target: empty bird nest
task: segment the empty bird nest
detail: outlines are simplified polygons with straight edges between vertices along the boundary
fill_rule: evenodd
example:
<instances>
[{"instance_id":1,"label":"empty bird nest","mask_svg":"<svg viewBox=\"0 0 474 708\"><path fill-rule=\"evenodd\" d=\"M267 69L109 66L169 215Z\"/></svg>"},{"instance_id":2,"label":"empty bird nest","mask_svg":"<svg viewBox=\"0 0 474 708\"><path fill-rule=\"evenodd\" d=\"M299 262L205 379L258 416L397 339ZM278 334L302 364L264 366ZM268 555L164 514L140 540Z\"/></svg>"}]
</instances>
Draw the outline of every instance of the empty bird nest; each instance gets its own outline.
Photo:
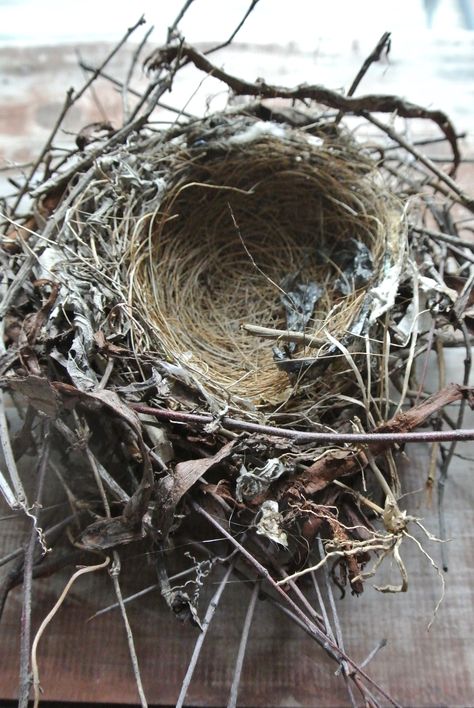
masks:
<instances>
[{"instance_id":1,"label":"empty bird nest","mask_svg":"<svg viewBox=\"0 0 474 708\"><path fill-rule=\"evenodd\" d=\"M120 128L100 123L82 130L68 156L54 153L54 133L26 180L4 204L1 383L18 405L21 423L9 427L2 412L2 441L6 472L0 478L2 494L13 509L22 509L35 521L29 571L39 574L53 517L32 504L48 494L43 481L36 493L18 471L18 461L27 455L38 459L42 480L51 465L74 508L74 538L89 565L100 551L107 561L124 543L141 543L156 550L160 591L178 617L198 623L197 593L207 573L196 560L196 593L171 587L164 558L178 537L201 547L202 526L222 541L211 563L226 566L223 583L232 572L260 584L269 597L282 596L308 631L344 669L345 677L369 679L340 649L318 613L309 616L293 603L308 572L331 560L337 584L358 593L386 556L395 559L400 582L378 586L388 593L407 589L407 574L398 549L417 521L398 506L401 490L396 453L417 427L430 422L448 404L459 402L458 429L468 398L469 356L462 380L433 394L424 387L430 352L442 358L443 344L461 341L469 348L472 253L453 223L453 208L468 215L474 204L455 182L379 116L383 113L434 122L453 151L453 168L460 161L455 133L446 115L388 96L347 97L323 88L303 85L293 90L243 81L222 71L194 49L179 40L150 56L146 66L154 79ZM150 119L176 72L189 63L223 81L233 92L256 100L204 118L180 117L159 131ZM422 433L423 439L454 440L459 431L445 431ZM358 116L367 130L363 138L357 137L347 116ZM226 560L222 547L237 550L244 562ZM441 473L445 475L451 453L443 453ZM34 684L38 691L37 656L33 654ZM388 43L384 36L368 66ZM78 97L68 94L64 115ZM434 483L435 455L428 480ZM198 540L194 520L202 519ZM23 692L30 687L24 670Z\"/></svg>"},{"instance_id":2,"label":"empty bird nest","mask_svg":"<svg viewBox=\"0 0 474 708\"><path fill-rule=\"evenodd\" d=\"M334 339L351 344L383 310L378 290L391 268L400 268L406 245L401 206L388 190L374 162L364 155L347 135L324 138L287 125L236 114L219 115L182 129L179 138L164 146L168 153L163 160L163 146L155 146L144 156L150 173L158 176L159 190L131 236L127 254L130 309L142 323L134 348L139 351L157 350L169 361L180 365L196 382L215 409L226 406L244 417L255 416L260 411L315 410L328 393L349 388L340 370Z\"/></svg>"}]
</instances>

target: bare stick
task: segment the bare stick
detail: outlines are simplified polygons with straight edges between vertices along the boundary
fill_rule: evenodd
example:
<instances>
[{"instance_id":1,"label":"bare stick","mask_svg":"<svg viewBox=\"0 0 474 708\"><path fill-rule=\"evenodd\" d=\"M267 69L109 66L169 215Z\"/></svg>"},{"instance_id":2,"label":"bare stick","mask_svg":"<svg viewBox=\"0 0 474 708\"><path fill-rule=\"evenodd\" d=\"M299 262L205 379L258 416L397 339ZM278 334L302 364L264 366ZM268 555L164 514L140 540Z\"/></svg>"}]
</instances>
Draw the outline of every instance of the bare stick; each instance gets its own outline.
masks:
<instances>
[{"instance_id":1,"label":"bare stick","mask_svg":"<svg viewBox=\"0 0 474 708\"><path fill-rule=\"evenodd\" d=\"M77 514L71 514L60 522L51 527L43 532L43 537L47 542L51 536L55 535L72 521L76 518ZM4 565L25 553L24 546L20 546L6 555L0 559L0 567Z\"/></svg>"},{"instance_id":2,"label":"bare stick","mask_svg":"<svg viewBox=\"0 0 474 708\"><path fill-rule=\"evenodd\" d=\"M252 83L229 74L210 62L205 56L189 45L182 43L179 47L171 45L158 50L148 58L146 64L149 70L159 70L163 64L169 65L178 57L186 57L200 70L213 76L224 83L237 95L257 96L263 98L280 98L294 100L309 99L338 110L367 117L367 112L397 113L400 117L429 119L436 123L445 135L453 151L454 169L459 164L460 158L455 131L446 114L441 111L427 109L392 95L368 95L360 97L347 97L320 85L301 85L294 88L288 88L270 85L264 82ZM464 195L467 205L474 207L474 201ZM457 193L461 190L450 180ZM438 168L432 165L433 170L442 175ZM384 130L386 125L380 124Z\"/></svg>"},{"instance_id":3,"label":"bare stick","mask_svg":"<svg viewBox=\"0 0 474 708\"><path fill-rule=\"evenodd\" d=\"M446 524L444 512L444 496L449 467L456 448L456 440L453 440L441 467L438 483L438 503L439 535L440 539L445 540L447 536L446 529ZM472 361L471 345L466 325L462 320L460 326L464 339L466 351L464 362L464 381L469 381ZM448 571L448 565L446 544L441 543L441 554L443 570ZM456 424L457 426L462 425L465 412L465 401L461 401Z\"/></svg>"},{"instance_id":4,"label":"bare stick","mask_svg":"<svg viewBox=\"0 0 474 708\"><path fill-rule=\"evenodd\" d=\"M33 569L35 549L38 541L37 514L33 512L32 527L25 555L23 575L23 597L21 617L20 650L20 663L18 708L27 708L31 684L30 666L31 636L31 609ZM44 435L42 449L39 462L35 497L37 506L41 505L42 492L49 458L50 444L49 431L47 430Z\"/></svg>"},{"instance_id":5,"label":"bare stick","mask_svg":"<svg viewBox=\"0 0 474 708\"><path fill-rule=\"evenodd\" d=\"M14 214L18 207L22 199L29 187L32 179L41 163L48 152L68 110L74 104L73 95L74 91L73 88L69 88L62 108L59 114L48 139L45 144L38 157L32 166L20 191L12 208L12 213Z\"/></svg>"},{"instance_id":6,"label":"bare stick","mask_svg":"<svg viewBox=\"0 0 474 708\"><path fill-rule=\"evenodd\" d=\"M259 583L256 582L254 585L247 610L242 632L231 688L227 708L236 708L237 704L238 693L246 650L251 626L259 591Z\"/></svg>"},{"instance_id":7,"label":"bare stick","mask_svg":"<svg viewBox=\"0 0 474 708\"><path fill-rule=\"evenodd\" d=\"M125 607L118 576L119 576L121 564L118 552L114 549L113 554L114 560L109 572L113 583L117 599L121 612L123 622L125 627L127 640L133 671L138 693L142 708L147 708L148 704L145 695L138 662L133 635Z\"/></svg>"},{"instance_id":8,"label":"bare stick","mask_svg":"<svg viewBox=\"0 0 474 708\"><path fill-rule=\"evenodd\" d=\"M177 108L161 101L157 101L155 105L164 109L181 115L191 119L197 118L193 114ZM107 73L101 70L100 76L107 80L118 88L122 90L124 89L124 84ZM91 72L97 71L97 69L83 61L82 61L80 65L84 70ZM142 93L130 87L127 87L127 92L138 98L142 98Z\"/></svg>"},{"instance_id":9,"label":"bare stick","mask_svg":"<svg viewBox=\"0 0 474 708\"><path fill-rule=\"evenodd\" d=\"M81 568L72 575L54 606L43 620L34 638L31 653L31 663L33 675L34 703L34 708L38 708L40 697L40 682L37 655L38 644L46 628L58 611L67 595L74 582L82 575L100 570L106 567L110 561L109 556L100 564Z\"/></svg>"},{"instance_id":10,"label":"bare stick","mask_svg":"<svg viewBox=\"0 0 474 708\"><path fill-rule=\"evenodd\" d=\"M375 62L380 61L383 52L388 54L390 47L391 39L390 41L391 33L386 31L381 37L376 46L371 53L365 60L361 68L352 83L347 93L348 96L353 96L357 88L370 67ZM344 114L341 110L336 117L336 126L340 121Z\"/></svg>"},{"instance_id":11,"label":"bare stick","mask_svg":"<svg viewBox=\"0 0 474 708\"><path fill-rule=\"evenodd\" d=\"M406 443L460 441L474 440L474 429L401 433L327 433L305 432L292 429L258 424L225 416L221 420L223 428L273 435L302 442L353 444L364 443ZM160 419L184 423L205 425L214 421L213 415L203 414L198 414L152 407L140 404L129 403L130 407L139 412L152 415Z\"/></svg>"},{"instance_id":12,"label":"bare stick","mask_svg":"<svg viewBox=\"0 0 474 708\"><path fill-rule=\"evenodd\" d=\"M229 566L209 604L204 618L202 624L202 630L196 642L190 662L187 669L176 704L176 708L182 708L193 676L203 643L225 587L234 567L234 563L231 563Z\"/></svg>"},{"instance_id":13,"label":"bare stick","mask_svg":"<svg viewBox=\"0 0 474 708\"><path fill-rule=\"evenodd\" d=\"M329 573L326 563L323 567L323 573L328 597L334 622L335 634L336 643L340 649L344 650L344 646L341 627L334 599L334 596L329 578ZM326 554L320 537L318 537L318 547L321 558L324 558ZM348 675L348 667L346 662L342 662L341 665L344 674ZM312 573L313 577L314 573Z\"/></svg>"},{"instance_id":14,"label":"bare stick","mask_svg":"<svg viewBox=\"0 0 474 708\"><path fill-rule=\"evenodd\" d=\"M412 227L412 231L418 233L425 234L431 238L437 240L457 246L461 248L467 248L474 251L474 242L460 239L459 237L447 234L424 227Z\"/></svg>"},{"instance_id":15,"label":"bare stick","mask_svg":"<svg viewBox=\"0 0 474 708\"><path fill-rule=\"evenodd\" d=\"M0 441L6 466L8 470L15 495L1 473L0 474L0 489L12 509L27 508L27 501L25 492L21 481L13 454L5 411L4 392L0 388Z\"/></svg>"},{"instance_id":16,"label":"bare stick","mask_svg":"<svg viewBox=\"0 0 474 708\"><path fill-rule=\"evenodd\" d=\"M388 125L379 120L367 112L363 112L364 117L384 132L429 169L442 182L457 196L462 204L471 211L474 211L474 199L464 192L450 176L441 170L423 154L401 136Z\"/></svg>"},{"instance_id":17,"label":"bare stick","mask_svg":"<svg viewBox=\"0 0 474 708\"><path fill-rule=\"evenodd\" d=\"M257 5L260 0L251 0L250 6L248 8L242 19L236 27L232 33L226 41L220 44L205 52L206 57L207 56L231 44L234 39L245 23L249 16Z\"/></svg>"},{"instance_id":18,"label":"bare stick","mask_svg":"<svg viewBox=\"0 0 474 708\"><path fill-rule=\"evenodd\" d=\"M302 332L287 330L268 328L250 324L243 324L241 328L251 334L264 338L276 339L281 341L302 343L306 346L314 348L320 348L322 345L327 344L327 340L315 338Z\"/></svg>"},{"instance_id":19,"label":"bare stick","mask_svg":"<svg viewBox=\"0 0 474 708\"><path fill-rule=\"evenodd\" d=\"M126 611L120 586L119 577L121 566L120 557L117 550L113 550L113 563L109 573L111 577L124 624L133 672L142 708L147 708L147 702L144 691L133 635ZM102 481L102 477L99 465L89 447L86 447L86 453L95 478L104 507L107 518L111 518L110 506L105 491ZM87 431L87 426L84 422L82 428Z\"/></svg>"},{"instance_id":20,"label":"bare stick","mask_svg":"<svg viewBox=\"0 0 474 708\"><path fill-rule=\"evenodd\" d=\"M129 109L128 97L129 91L129 84L133 76L136 65L145 45L154 29L152 25L145 34L134 53L124 82L122 86L123 121L125 123L128 121L130 112Z\"/></svg>"},{"instance_id":21,"label":"bare stick","mask_svg":"<svg viewBox=\"0 0 474 708\"><path fill-rule=\"evenodd\" d=\"M257 571L261 577L268 581L272 587L284 600L291 607L293 611L307 627L309 632L319 641L324 648L331 647L336 654L339 661L345 660L367 681L372 685L393 705L401 708L399 704L390 697L385 690L381 687L369 676L333 642L316 626L273 578L266 568L243 546L210 514L198 504L192 500L192 506L214 526L224 536L232 543Z\"/></svg>"},{"instance_id":22,"label":"bare stick","mask_svg":"<svg viewBox=\"0 0 474 708\"><path fill-rule=\"evenodd\" d=\"M172 24L168 29L167 38L167 42L171 41L177 29L179 24L183 18L187 11L194 1L195 0L185 0L183 5L177 16Z\"/></svg>"},{"instance_id":23,"label":"bare stick","mask_svg":"<svg viewBox=\"0 0 474 708\"><path fill-rule=\"evenodd\" d=\"M79 100L95 80L101 71L110 61L120 49L134 31L145 22L143 15L134 26L129 28L123 37L107 56L98 68L80 90L75 95L72 87L68 91L64 105L59 115L48 140L29 173L25 183L20 191L13 209L13 213L16 210L23 196L26 192L37 169L48 152L56 134L66 114L72 105Z\"/></svg>"},{"instance_id":24,"label":"bare stick","mask_svg":"<svg viewBox=\"0 0 474 708\"><path fill-rule=\"evenodd\" d=\"M380 60L383 52L387 54L390 50L391 36L391 32L384 32L376 46L369 56L365 60L361 68L352 83L347 93L349 96L353 96L360 83L372 64Z\"/></svg>"}]
</instances>

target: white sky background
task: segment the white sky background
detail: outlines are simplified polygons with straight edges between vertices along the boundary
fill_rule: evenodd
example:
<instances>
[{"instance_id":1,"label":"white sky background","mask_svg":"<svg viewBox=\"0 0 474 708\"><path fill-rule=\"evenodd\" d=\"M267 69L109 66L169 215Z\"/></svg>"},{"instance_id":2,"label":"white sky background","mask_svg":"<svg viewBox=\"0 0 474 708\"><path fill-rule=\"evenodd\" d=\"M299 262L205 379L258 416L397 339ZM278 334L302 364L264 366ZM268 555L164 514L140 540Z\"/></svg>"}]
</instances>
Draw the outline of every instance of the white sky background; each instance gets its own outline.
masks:
<instances>
[{"instance_id":1,"label":"white sky background","mask_svg":"<svg viewBox=\"0 0 474 708\"><path fill-rule=\"evenodd\" d=\"M254 44L294 44L305 50L314 50L321 39L332 38L335 44L349 39L368 40L372 45L384 31L390 31L401 40L415 37L427 32L423 0L260 0L238 37L238 41ZM143 13L148 23L156 27L153 41L159 43L164 40L167 28L172 22L183 4L181 0L61 0L0 0L0 44L4 46L24 44L35 45L104 40L116 41ZM249 0L194 0L181 25L181 29L189 42L218 41L225 39L235 27L249 5ZM439 0L431 32L443 34L461 31L461 17L455 0Z\"/></svg>"}]
</instances>

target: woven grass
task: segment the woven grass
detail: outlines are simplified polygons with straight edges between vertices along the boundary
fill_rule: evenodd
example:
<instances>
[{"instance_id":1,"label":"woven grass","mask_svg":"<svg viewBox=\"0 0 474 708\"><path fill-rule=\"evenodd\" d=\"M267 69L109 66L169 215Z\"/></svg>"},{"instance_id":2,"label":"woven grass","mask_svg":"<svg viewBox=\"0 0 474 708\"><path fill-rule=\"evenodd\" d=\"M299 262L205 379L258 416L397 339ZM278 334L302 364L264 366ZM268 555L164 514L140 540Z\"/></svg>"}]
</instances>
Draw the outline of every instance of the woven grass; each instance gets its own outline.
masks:
<instances>
[{"instance_id":1,"label":"woven grass","mask_svg":"<svg viewBox=\"0 0 474 708\"><path fill-rule=\"evenodd\" d=\"M346 339L364 307L370 309L371 291L383 276L387 263L397 259L405 239L399 203L384 186L374 163L344 137L323 143L305 132L287 128L283 137L264 136L250 142L237 142L249 124L236 115L220 143L200 138L207 148L178 147L165 174L167 185L159 205L135 235L129 251L133 288L130 304L146 324L136 347L161 350L167 358L189 368L210 394L244 412L255 407L268 410L287 405L295 408L321 396L321 385L327 386L328 378L316 382L310 373L290 376L275 364L271 341L247 333L241 326L248 324L279 330L286 329L286 312L281 302L285 277L295 273L303 283L316 282L324 290L305 329L305 335L322 343L317 349L301 342L292 357L322 360L331 348L327 332L337 339ZM368 283L343 296L337 286L337 278L342 276L336 258L352 238L365 244L371 252L375 272ZM337 376L337 364L330 369Z\"/></svg>"}]
</instances>

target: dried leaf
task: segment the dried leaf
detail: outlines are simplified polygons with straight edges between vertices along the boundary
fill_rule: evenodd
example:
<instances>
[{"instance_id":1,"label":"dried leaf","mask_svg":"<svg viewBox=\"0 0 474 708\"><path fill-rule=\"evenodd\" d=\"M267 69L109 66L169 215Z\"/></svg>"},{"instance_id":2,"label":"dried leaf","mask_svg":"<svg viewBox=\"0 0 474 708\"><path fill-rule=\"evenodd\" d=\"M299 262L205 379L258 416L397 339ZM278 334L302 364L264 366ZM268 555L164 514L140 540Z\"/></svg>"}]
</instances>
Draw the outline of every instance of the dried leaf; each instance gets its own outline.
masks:
<instances>
[{"instance_id":1,"label":"dried leaf","mask_svg":"<svg viewBox=\"0 0 474 708\"><path fill-rule=\"evenodd\" d=\"M55 389L46 378L33 375L23 378L17 378L7 379L4 381L6 385L22 395L27 399L32 407L47 416L53 419L57 417L60 406L60 398Z\"/></svg>"},{"instance_id":2,"label":"dried leaf","mask_svg":"<svg viewBox=\"0 0 474 708\"><path fill-rule=\"evenodd\" d=\"M212 458L204 458L182 462L177 465L174 472L173 499L176 506L182 497L192 486L195 482L209 470L230 456L235 441L231 441L224 445Z\"/></svg>"},{"instance_id":3,"label":"dried leaf","mask_svg":"<svg viewBox=\"0 0 474 708\"><path fill-rule=\"evenodd\" d=\"M364 451L356 452L352 449L333 451L318 460L297 477L292 479L286 493L298 493L313 494L322 490L331 482L366 466L368 461ZM387 433L410 432L422 424L432 415L444 407L465 397L472 407L473 389L453 384L451 384L408 411L398 413L393 418L377 428L374 432L381 433ZM375 457L391 447L392 443L382 442L372 442L366 446Z\"/></svg>"}]
</instances>

